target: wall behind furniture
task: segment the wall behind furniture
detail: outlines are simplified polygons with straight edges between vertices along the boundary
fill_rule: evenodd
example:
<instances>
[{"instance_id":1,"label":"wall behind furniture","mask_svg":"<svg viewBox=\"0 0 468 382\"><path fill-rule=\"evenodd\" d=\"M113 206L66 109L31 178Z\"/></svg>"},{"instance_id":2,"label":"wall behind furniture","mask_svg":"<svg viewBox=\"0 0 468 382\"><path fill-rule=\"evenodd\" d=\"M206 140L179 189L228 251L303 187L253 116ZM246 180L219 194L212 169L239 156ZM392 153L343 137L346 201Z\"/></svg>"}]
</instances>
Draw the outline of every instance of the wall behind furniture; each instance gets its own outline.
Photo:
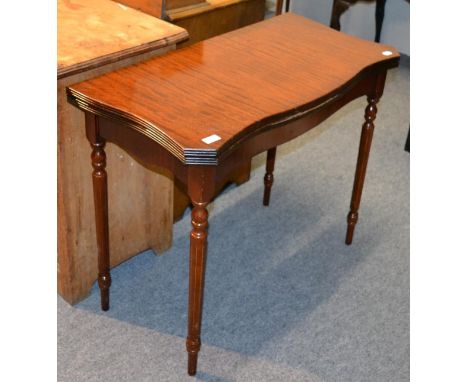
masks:
<instances>
[{"instance_id":1,"label":"wall behind furniture","mask_svg":"<svg viewBox=\"0 0 468 382\"><path fill-rule=\"evenodd\" d=\"M404 0L387 0L385 11L385 16L382 29L381 42L387 44L395 46L400 52L410 56L410 6L408 2ZM373 41L375 33L375 2L359 2L349 8L341 17L341 30L346 33L368 39ZM291 11L295 13L303 15L327 25L329 25L333 0L291 0Z\"/></svg>"}]
</instances>

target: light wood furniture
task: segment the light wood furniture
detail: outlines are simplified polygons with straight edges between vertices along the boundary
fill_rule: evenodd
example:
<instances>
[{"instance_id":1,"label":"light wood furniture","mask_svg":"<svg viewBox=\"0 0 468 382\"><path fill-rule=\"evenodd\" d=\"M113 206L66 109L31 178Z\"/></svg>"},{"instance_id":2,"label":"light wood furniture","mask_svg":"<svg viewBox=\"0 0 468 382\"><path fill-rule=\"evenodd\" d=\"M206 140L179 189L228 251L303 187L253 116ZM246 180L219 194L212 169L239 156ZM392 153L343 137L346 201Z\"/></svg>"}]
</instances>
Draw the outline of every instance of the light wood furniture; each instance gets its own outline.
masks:
<instances>
[{"instance_id":1,"label":"light wood furniture","mask_svg":"<svg viewBox=\"0 0 468 382\"><path fill-rule=\"evenodd\" d=\"M157 166L166 168L186 187L193 206L190 240L190 257L187 348L188 354L188 374L196 374L198 353L201 345L201 324L206 256L208 217L207 205L214 198L217 187L224 182L229 173L247 158L286 142L311 129L350 101L366 95L368 103L365 112L345 243L351 244L358 213L377 110L377 103L383 93L387 70L398 65L399 53L393 48L349 36L297 15L288 13L214 38L154 59L67 88L69 102L85 112L87 137L91 144L97 236L100 264L101 308L106 311L109 307L110 272L108 267L109 247L107 228L113 217L108 220L108 204L105 142L116 144L150 168ZM274 158L269 158L266 171L272 175ZM236 256L226 253L213 256Z\"/></svg>"},{"instance_id":2,"label":"light wood furniture","mask_svg":"<svg viewBox=\"0 0 468 382\"><path fill-rule=\"evenodd\" d=\"M162 0L118 0L124 4L152 15L164 19L182 27L188 31L190 38L185 42L178 45L180 46L186 46L211 37L263 20L265 12L265 4L266 0L166 0L165 4Z\"/></svg>"},{"instance_id":3,"label":"light wood furniture","mask_svg":"<svg viewBox=\"0 0 468 382\"><path fill-rule=\"evenodd\" d=\"M207 0L202 4L198 4L192 7L179 8L168 10L166 14L167 20L186 29L189 33L190 39L178 46L186 46L206 39L224 33L246 26L264 19L265 11L265 0Z\"/></svg>"},{"instance_id":4,"label":"light wood furniture","mask_svg":"<svg viewBox=\"0 0 468 382\"><path fill-rule=\"evenodd\" d=\"M187 38L187 32L179 27L108 0L58 0L58 33L57 84L58 116L58 292L69 303L74 304L88 295L98 273L98 266L95 254L97 250L95 237L94 216L91 185L86 181L90 173L87 159L89 144L84 133L84 115L66 102L66 86L136 63L175 49L175 44ZM170 174L163 175L148 170L132 159L120 148L110 145L108 149L108 159L111 166L109 189L111 210L110 243L111 256L109 265L113 266L146 249L152 248L159 252L170 247L172 238L173 204L173 181Z\"/></svg>"},{"instance_id":5,"label":"light wood furniture","mask_svg":"<svg viewBox=\"0 0 468 382\"><path fill-rule=\"evenodd\" d=\"M166 19L166 12L173 9L194 7L199 5L203 6L206 1L207 0L143 0L119 0L120 3L124 4L156 17Z\"/></svg>"}]
</instances>

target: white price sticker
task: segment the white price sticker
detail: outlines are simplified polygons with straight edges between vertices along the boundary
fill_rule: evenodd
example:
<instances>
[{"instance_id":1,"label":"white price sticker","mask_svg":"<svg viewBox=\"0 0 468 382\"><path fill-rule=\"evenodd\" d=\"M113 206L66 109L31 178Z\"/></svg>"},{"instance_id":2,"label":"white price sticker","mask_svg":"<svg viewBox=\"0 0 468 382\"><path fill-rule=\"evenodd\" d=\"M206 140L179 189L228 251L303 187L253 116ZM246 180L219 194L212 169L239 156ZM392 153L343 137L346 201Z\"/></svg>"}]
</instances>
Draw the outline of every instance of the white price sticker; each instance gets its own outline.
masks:
<instances>
[{"instance_id":1,"label":"white price sticker","mask_svg":"<svg viewBox=\"0 0 468 382\"><path fill-rule=\"evenodd\" d=\"M221 137L215 134L212 135L204 138L203 137L202 141L207 144L210 144L215 142L221 140Z\"/></svg>"}]
</instances>

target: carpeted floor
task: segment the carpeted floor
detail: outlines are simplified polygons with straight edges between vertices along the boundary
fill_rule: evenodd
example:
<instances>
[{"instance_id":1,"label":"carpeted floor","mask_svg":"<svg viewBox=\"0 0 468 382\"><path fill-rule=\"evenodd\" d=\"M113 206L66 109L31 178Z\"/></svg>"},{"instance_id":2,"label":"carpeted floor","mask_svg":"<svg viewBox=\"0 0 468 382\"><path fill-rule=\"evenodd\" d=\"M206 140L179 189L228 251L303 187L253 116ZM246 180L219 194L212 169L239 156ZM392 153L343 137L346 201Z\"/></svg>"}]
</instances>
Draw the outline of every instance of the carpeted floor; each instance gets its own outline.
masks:
<instances>
[{"instance_id":1,"label":"carpeted floor","mask_svg":"<svg viewBox=\"0 0 468 382\"><path fill-rule=\"evenodd\" d=\"M343 244L360 132L366 100L361 99L349 104L316 129L279 148L270 208L262 207L262 197L265 153L254 158L251 181L239 187L229 187L210 207L210 240L207 266L202 343L197 378L187 377L185 348L187 295L189 214L174 226L174 241L172 249L157 258L151 251L141 254L112 270L111 309L106 314L100 311L98 287L95 285L91 296L73 308L58 297L58 378L59 382L124 381L231 381L396 382L409 380L409 154L403 150L409 123L409 67L405 65L389 73L386 91L379 105L373 144L354 243L349 247Z\"/></svg>"}]
</instances>

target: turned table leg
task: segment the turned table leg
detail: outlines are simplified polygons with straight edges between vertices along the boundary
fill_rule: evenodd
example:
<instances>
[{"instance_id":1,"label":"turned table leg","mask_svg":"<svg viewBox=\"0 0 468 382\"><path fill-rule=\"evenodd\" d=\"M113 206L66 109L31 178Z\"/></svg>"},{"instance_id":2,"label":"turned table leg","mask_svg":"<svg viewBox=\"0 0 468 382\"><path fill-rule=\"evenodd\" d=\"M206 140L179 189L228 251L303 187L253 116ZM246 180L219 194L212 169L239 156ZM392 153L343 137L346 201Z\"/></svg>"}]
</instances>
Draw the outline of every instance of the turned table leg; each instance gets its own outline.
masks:
<instances>
[{"instance_id":1,"label":"turned table leg","mask_svg":"<svg viewBox=\"0 0 468 382\"><path fill-rule=\"evenodd\" d=\"M266 172L264 178L264 190L263 205L267 206L269 205L271 190L274 181L274 177L273 173L274 169L276 153L276 147L268 150L267 153L266 168Z\"/></svg>"},{"instance_id":2,"label":"turned table leg","mask_svg":"<svg viewBox=\"0 0 468 382\"><path fill-rule=\"evenodd\" d=\"M91 156L93 171L92 175L93 183L95 214L96 233L98 250L98 283L101 294L101 308L106 312L109 308L109 289L111 285L109 249L108 205L107 187L106 156L104 149L105 140L100 137L96 121L94 116L87 116L86 120L87 136L91 144L93 150Z\"/></svg>"},{"instance_id":3,"label":"turned table leg","mask_svg":"<svg viewBox=\"0 0 468 382\"><path fill-rule=\"evenodd\" d=\"M365 111L365 122L362 127L359 151L356 170L351 202L350 209L347 220L348 224L345 243L349 246L352 242L354 230L358 220L358 213L365 177L374 128L374 122L377 111L376 105L378 100L373 97L368 97L368 105Z\"/></svg>"},{"instance_id":4,"label":"turned table leg","mask_svg":"<svg viewBox=\"0 0 468 382\"><path fill-rule=\"evenodd\" d=\"M201 346L201 342L200 338L203 301L204 281L207 245L208 212L206 208L207 203L192 202L194 207L191 214L192 220L192 230L190 236L190 263L189 286L188 319L188 334L186 342L186 346L188 354L188 375L195 375L197 370L197 365L198 353Z\"/></svg>"}]
</instances>

